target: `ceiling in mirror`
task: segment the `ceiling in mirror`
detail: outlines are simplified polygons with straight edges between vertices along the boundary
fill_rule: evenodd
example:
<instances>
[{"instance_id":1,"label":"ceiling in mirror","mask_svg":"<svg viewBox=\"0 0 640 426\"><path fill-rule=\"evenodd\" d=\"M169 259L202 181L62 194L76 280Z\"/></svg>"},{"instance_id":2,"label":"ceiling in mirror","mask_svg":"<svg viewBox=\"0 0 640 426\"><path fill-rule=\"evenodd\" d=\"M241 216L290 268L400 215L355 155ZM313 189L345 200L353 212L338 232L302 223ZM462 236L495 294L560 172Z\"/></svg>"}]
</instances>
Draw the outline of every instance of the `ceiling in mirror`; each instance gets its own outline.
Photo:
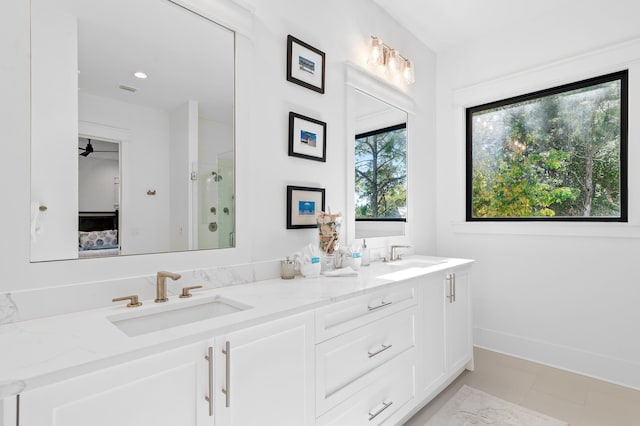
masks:
<instances>
[{"instance_id":1,"label":"ceiling in mirror","mask_svg":"<svg viewBox=\"0 0 640 426\"><path fill-rule=\"evenodd\" d=\"M108 253L97 249L88 257L94 257L233 247L235 234L234 59L234 33L227 29L168 0L32 0L32 31L31 252L31 261L74 259L83 257L82 238L87 231L99 240L101 232L113 231ZM107 155L117 158L108 168L100 169L86 165ZM83 182L98 180L104 174L103 193L96 190L87 191ZM98 151L117 150L116 156ZM109 203L98 202L99 198L109 199Z\"/></svg>"}]
</instances>

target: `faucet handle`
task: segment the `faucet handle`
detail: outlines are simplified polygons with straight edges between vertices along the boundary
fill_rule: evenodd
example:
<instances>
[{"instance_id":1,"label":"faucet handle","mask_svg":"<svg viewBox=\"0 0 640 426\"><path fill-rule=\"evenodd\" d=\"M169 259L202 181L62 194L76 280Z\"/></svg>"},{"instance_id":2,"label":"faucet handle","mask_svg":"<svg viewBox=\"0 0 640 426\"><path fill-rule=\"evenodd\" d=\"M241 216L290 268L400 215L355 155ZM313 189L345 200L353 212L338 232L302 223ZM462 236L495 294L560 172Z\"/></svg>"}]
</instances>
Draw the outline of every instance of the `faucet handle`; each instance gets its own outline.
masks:
<instances>
[{"instance_id":1,"label":"faucet handle","mask_svg":"<svg viewBox=\"0 0 640 426\"><path fill-rule=\"evenodd\" d=\"M193 296L190 292L190 290L201 288L204 287L201 285L198 285L194 286L184 287L180 296L178 297L183 298L188 298Z\"/></svg>"},{"instance_id":2,"label":"faucet handle","mask_svg":"<svg viewBox=\"0 0 640 426\"><path fill-rule=\"evenodd\" d=\"M129 300L130 302L125 306L128 308L134 307L138 307L142 305L142 301L140 303L137 295L130 295L132 296L128 296L116 298L112 299L112 302L123 301Z\"/></svg>"}]
</instances>

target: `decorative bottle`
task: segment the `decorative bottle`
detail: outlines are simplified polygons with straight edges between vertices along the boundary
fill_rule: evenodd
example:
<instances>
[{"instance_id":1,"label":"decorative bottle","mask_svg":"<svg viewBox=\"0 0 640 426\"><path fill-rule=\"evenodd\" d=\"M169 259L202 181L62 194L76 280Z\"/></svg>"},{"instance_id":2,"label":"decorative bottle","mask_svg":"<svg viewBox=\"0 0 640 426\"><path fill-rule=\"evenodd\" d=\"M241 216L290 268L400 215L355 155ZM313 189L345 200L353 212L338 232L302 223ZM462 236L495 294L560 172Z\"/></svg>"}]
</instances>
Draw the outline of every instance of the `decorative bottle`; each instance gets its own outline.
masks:
<instances>
[{"instance_id":1,"label":"decorative bottle","mask_svg":"<svg viewBox=\"0 0 640 426\"><path fill-rule=\"evenodd\" d=\"M361 250L361 266L369 266L370 264L370 251L366 244L366 240L363 240L363 244Z\"/></svg>"}]
</instances>

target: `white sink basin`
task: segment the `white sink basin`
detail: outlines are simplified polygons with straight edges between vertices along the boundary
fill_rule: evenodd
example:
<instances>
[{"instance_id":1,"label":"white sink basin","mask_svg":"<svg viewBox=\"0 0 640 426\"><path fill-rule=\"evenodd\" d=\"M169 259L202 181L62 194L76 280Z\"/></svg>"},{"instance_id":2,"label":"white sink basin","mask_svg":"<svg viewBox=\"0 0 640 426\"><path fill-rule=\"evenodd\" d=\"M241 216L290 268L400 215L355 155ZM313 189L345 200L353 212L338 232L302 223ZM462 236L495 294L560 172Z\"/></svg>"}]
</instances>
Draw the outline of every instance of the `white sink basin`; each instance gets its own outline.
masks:
<instances>
[{"instance_id":1,"label":"white sink basin","mask_svg":"<svg viewBox=\"0 0 640 426\"><path fill-rule=\"evenodd\" d=\"M423 268L439 264L445 263L448 261L445 259L433 259L411 258L392 261L385 263L390 267L399 269L418 268Z\"/></svg>"},{"instance_id":2,"label":"white sink basin","mask_svg":"<svg viewBox=\"0 0 640 426\"><path fill-rule=\"evenodd\" d=\"M404 280L425 274L425 268L435 265L446 263L448 259L439 258L409 257L409 258L386 262L382 264L386 270L392 272L377 276L377 278L386 279L394 281Z\"/></svg>"},{"instance_id":3,"label":"white sink basin","mask_svg":"<svg viewBox=\"0 0 640 426\"><path fill-rule=\"evenodd\" d=\"M251 307L229 299L216 296L214 297L176 305L161 307L165 309L157 309L151 308L145 312L127 312L119 315L115 315L108 318L111 322L128 336L132 337L192 323L231 314L251 308Z\"/></svg>"}]
</instances>

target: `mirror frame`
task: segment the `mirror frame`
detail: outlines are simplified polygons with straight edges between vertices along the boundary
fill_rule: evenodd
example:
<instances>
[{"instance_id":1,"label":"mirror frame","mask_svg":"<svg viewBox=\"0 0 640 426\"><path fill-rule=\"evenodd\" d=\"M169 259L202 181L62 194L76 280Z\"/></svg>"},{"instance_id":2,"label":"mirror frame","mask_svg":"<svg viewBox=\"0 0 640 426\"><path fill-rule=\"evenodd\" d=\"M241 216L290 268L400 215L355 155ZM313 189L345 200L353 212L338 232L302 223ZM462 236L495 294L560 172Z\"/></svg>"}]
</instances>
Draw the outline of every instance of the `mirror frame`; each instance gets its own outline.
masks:
<instances>
[{"instance_id":1,"label":"mirror frame","mask_svg":"<svg viewBox=\"0 0 640 426\"><path fill-rule=\"evenodd\" d=\"M173 4L182 8L233 32L233 62L234 88L233 119L232 128L234 140L234 159L236 174L238 169L238 153L243 150L236 148L243 132L239 130L245 127L238 124L239 117L248 117L248 113L241 112L243 101L238 99L243 90L237 90L242 78L238 69L239 62L248 62L248 48L253 29L253 10L244 3L240 3L233 0L211 0L204 5L200 1L188 0L166 0L168 4ZM122 150L127 150L131 136L129 131L91 123L78 121L78 135L95 137L99 135L101 139L119 141ZM237 231L241 227L238 216L236 213L234 237L234 246L230 248L216 249L203 249L207 252L214 250L226 250L233 251L240 244ZM79 258L72 258L60 257L56 259L34 259L30 249L29 263L34 264L41 262L65 262L69 260L78 260ZM136 256L155 255L183 252L184 251L151 251L153 252L131 253ZM238 179L234 175L235 207L236 212L239 203L238 190ZM240 54L239 50L240 46L248 46L242 50L247 53ZM81 260L90 260L95 261L95 257ZM188 252L201 250L187 250ZM124 258L117 255L118 259Z\"/></svg>"},{"instance_id":2,"label":"mirror frame","mask_svg":"<svg viewBox=\"0 0 640 426\"><path fill-rule=\"evenodd\" d=\"M347 170L346 177L346 201L344 226L348 245L356 241L355 232L355 174L353 170L355 162L355 122L356 92L361 92L403 111L407 114L407 169L409 174L409 157L412 138L411 123L415 114L415 102L410 96L388 82L374 75L366 69L352 62L345 62L346 72L346 157ZM407 180L407 222L394 222L403 225L405 230L404 235L396 235L392 237L401 237L409 234L411 210L410 181ZM382 237L366 237L366 239L380 238Z\"/></svg>"},{"instance_id":3,"label":"mirror frame","mask_svg":"<svg viewBox=\"0 0 640 426\"><path fill-rule=\"evenodd\" d=\"M161 269L180 270L194 270L236 264L250 263L251 259L251 225L250 214L242 213L250 207L251 183L243 176L250 176L250 160L251 156L250 135L250 117L252 89L253 45L253 22L255 9L243 2L232 0L208 0L205 5L195 0L167 0L219 24L235 32L234 61L235 85L234 122L236 166L236 235L234 248L164 253L156 253L104 258L89 259L79 262L75 259L39 262L31 262L28 248L26 253L31 275L40 279L27 280L30 284L20 290L27 290L44 286L48 287L78 283L119 279L129 276L152 274ZM29 202L25 206L25 212L29 212ZM29 238L27 232L25 238Z\"/></svg>"}]
</instances>

